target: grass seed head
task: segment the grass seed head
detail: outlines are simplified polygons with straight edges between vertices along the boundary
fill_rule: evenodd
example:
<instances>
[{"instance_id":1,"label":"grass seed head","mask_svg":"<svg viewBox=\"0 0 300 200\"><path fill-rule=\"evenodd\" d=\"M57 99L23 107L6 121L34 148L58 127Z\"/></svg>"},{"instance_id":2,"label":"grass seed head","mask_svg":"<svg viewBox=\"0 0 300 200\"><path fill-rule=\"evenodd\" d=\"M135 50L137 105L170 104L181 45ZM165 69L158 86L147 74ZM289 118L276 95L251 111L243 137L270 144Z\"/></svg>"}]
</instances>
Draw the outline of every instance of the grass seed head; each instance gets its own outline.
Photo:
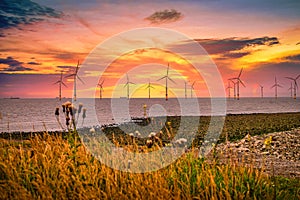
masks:
<instances>
[{"instance_id":1,"label":"grass seed head","mask_svg":"<svg viewBox=\"0 0 300 200\"><path fill-rule=\"evenodd\" d=\"M83 112L82 117L83 119L86 118L86 108L83 108Z\"/></svg>"},{"instance_id":2,"label":"grass seed head","mask_svg":"<svg viewBox=\"0 0 300 200\"><path fill-rule=\"evenodd\" d=\"M57 106L55 110L55 115L58 116L59 116L59 108Z\"/></svg>"},{"instance_id":3,"label":"grass seed head","mask_svg":"<svg viewBox=\"0 0 300 200\"><path fill-rule=\"evenodd\" d=\"M82 109L83 105L82 103L79 103L78 108L78 114L80 114Z\"/></svg>"}]
</instances>

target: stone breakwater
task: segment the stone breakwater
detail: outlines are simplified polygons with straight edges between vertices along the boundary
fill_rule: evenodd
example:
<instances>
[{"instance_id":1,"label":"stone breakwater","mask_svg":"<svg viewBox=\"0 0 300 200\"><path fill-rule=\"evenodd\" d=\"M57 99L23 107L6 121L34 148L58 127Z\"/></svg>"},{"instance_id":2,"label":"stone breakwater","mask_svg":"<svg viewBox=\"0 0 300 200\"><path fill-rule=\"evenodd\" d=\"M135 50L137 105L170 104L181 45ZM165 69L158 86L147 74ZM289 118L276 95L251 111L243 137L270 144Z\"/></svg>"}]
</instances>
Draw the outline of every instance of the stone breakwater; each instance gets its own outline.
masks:
<instances>
[{"instance_id":1,"label":"stone breakwater","mask_svg":"<svg viewBox=\"0 0 300 200\"><path fill-rule=\"evenodd\" d=\"M300 177L300 128L289 131L278 132L261 135L253 136L247 135L242 139L238 141L218 144L214 150L210 153L208 157L212 158L213 157L217 158L221 163L232 162L239 164L243 163L246 165L254 165L255 168L262 168L267 174L272 175L279 175L289 177Z\"/></svg>"}]
</instances>

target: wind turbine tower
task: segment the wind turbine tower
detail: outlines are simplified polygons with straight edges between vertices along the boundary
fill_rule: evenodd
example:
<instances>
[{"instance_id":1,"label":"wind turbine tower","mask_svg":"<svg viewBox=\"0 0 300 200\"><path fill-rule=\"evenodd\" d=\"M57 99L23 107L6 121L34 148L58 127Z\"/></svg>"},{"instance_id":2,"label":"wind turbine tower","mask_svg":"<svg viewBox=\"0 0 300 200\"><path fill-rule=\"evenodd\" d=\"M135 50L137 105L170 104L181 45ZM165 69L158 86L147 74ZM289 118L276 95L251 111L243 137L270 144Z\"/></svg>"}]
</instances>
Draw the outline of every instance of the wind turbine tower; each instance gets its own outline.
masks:
<instances>
[{"instance_id":1,"label":"wind turbine tower","mask_svg":"<svg viewBox=\"0 0 300 200\"><path fill-rule=\"evenodd\" d=\"M261 98L265 97L264 96L263 93L263 89L264 87L263 86L259 84L261 92Z\"/></svg>"},{"instance_id":2,"label":"wind turbine tower","mask_svg":"<svg viewBox=\"0 0 300 200\"><path fill-rule=\"evenodd\" d=\"M99 82L97 86L99 87L99 98L102 99L102 92L104 91L103 87L104 79L101 83Z\"/></svg>"},{"instance_id":3,"label":"wind turbine tower","mask_svg":"<svg viewBox=\"0 0 300 200\"><path fill-rule=\"evenodd\" d=\"M79 59L77 65L77 66L74 73L66 76L65 75L66 79L68 77L73 77L74 81L73 85L74 83L74 100L75 102L77 97L76 94L76 81L77 77L84 85L84 83L78 75L77 76L79 69Z\"/></svg>"},{"instance_id":4,"label":"wind turbine tower","mask_svg":"<svg viewBox=\"0 0 300 200\"><path fill-rule=\"evenodd\" d=\"M63 86L68 87L64 84L66 83L63 83L63 78L62 74L63 76L63 71L61 71L61 75L59 80L53 84L59 84L59 99L61 102L61 98L62 94L61 96L62 90L62 85L65 85Z\"/></svg>"},{"instance_id":5,"label":"wind turbine tower","mask_svg":"<svg viewBox=\"0 0 300 200\"><path fill-rule=\"evenodd\" d=\"M291 92L290 95L292 99L293 97L293 83L291 81L291 85L289 89L287 89Z\"/></svg>"},{"instance_id":6,"label":"wind turbine tower","mask_svg":"<svg viewBox=\"0 0 300 200\"><path fill-rule=\"evenodd\" d=\"M130 89L129 88L130 84L136 84L134 83L129 81L129 78L127 73L126 72L127 81L125 85L123 86L126 87L127 85L127 99L129 99Z\"/></svg>"},{"instance_id":7,"label":"wind turbine tower","mask_svg":"<svg viewBox=\"0 0 300 200\"><path fill-rule=\"evenodd\" d=\"M230 100L231 96L231 91L230 91L232 88L230 84L230 80L228 80L228 85L226 89L228 90L228 97Z\"/></svg>"},{"instance_id":8,"label":"wind turbine tower","mask_svg":"<svg viewBox=\"0 0 300 200\"><path fill-rule=\"evenodd\" d=\"M193 97L193 95L194 85L196 81L194 81L191 86L191 91L190 89L191 97L192 99Z\"/></svg>"},{"instance_id":9,"label":"wind turbine tower","mask_svg":"<svg viewBox=\"0 0 300 200\"><path fill-rule=\"evenodd\" d=\"M293 86L294 90L294 99L296 99L296 90L298 89L297 80L300 76L299 74L296 78L288 77L285 78L292 80L294 83L294 88Z\"/></svg>"},{"instance_id":10,"label":"wind turbine tower","mask_svg":"<svg viewBox=\"0 0 300 200\"><path fill-rule=\"evenodd\" d=\"M239 77L231 78L231 80L236 80L236 88L237 96L237 100L239 100L240 95L239 90L239 86L240 82L245 88L245 86L241 79L240 79L243 69L242 67L240 71L240 72L238 76Z\"/></svg>"},{"instance_id":11,"label":"wind turbine tower","mask_svg":"<svg viewBox=\"0 0 300 200\"><path fill-rule=\"evenodd\" d=\"M236 81L235 83L232 79L228 79L233 83L234 87L233 86L234 90L234 99L236 99Z\"/></svg>"},{"instance_id":12,"label":"wind turbine tower","mask_svg":"<svg viewBox=\"0 0 300 200\"><path fill-rule=\"evenodd\" d=\"M165 93L166 101L168 101L168 80L173 81L171 82L175 83L169 76L169 64L168 62L168 66L166 75L159 79L158 80L158 81L164 79L166 80L165 85L165 90L166 88Z\"/></svg>"},{"instance_id":13,"label":"wind turbine tower","mask_svg":"<svg viewBox=\"0 0 300 200\"><path fill-rule=\"evenodd\" d=\"M147 90L148 88L148 97L150 100L151 96L151 87L153 89L155 88L151 85L150 81L150 79L146 88Z\"/></svg>"},{"instance_id":14,"label":"wind turbine tower","mask_svg":"<svg viewBox=\"0 0 300 200\"><path fill-rule=\"evenodd\" d=\"M270 88L275 88L275 98L276 100L278 95L277 94L277 88L279 87L283 87L277 83L277 80L275 75L275 82L273 86Z\"/></svg>"}]
</instances>

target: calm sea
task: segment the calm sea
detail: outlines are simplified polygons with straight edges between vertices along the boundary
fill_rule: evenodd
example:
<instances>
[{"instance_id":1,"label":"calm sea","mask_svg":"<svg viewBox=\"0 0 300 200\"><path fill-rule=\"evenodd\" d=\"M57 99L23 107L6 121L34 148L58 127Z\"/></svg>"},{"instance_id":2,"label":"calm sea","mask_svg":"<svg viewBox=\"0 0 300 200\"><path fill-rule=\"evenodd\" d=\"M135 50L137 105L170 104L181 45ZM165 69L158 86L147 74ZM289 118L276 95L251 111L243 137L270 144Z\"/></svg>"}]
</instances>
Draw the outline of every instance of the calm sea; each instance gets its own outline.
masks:
<instances>
[{"instance_id":1,"label":"calm sea","mask_svg":"<svg viewBox=\"0 0 300 200\"><path fill-rule=\"evenodd\" d=\"M127 120L128 116L133 117L142 117L144 114L144 104L147 104L146 111L147 115L153 116L180 115L184 112L184 115L211 115L211 99L206 98L192 99L170 99L167 102L163 99L130 99L129 101L126 99L115 100L107 99L96 99L93 107L89 106L87 109L87 116L93 108L94 109L99 123L94 125L87 117L85 122L85 126L101 125L114 123ZM0 132L5 132L24 131L28 132L33 131L46 131L61 130L61 129L54 114L56 107L61 107L62 103L68 100L71 101L71 99L63 99L61 102L56 99L0 99ZM242 98L239 100L227 99L225 110L227 114L261 113L300 112L300 99L294 100L290 98L279 98L276 100L273 98ZM60 109L60 120L64 126L64 118ZM220 99L217 99L214 105L218 105L219 100L222 107L221 102L224 102ZM195 101L197 101L197 107L194 106Z\"/></svg>"}]
</instances>

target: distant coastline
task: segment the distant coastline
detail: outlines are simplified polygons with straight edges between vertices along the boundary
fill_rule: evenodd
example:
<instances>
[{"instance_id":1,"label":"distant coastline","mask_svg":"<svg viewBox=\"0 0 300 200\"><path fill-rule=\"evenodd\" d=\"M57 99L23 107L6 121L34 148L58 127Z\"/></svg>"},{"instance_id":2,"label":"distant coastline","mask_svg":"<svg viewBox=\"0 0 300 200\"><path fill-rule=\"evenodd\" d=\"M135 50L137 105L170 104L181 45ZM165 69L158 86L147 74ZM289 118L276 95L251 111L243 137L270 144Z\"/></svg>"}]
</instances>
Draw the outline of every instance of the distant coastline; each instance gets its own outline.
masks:
<instances>
[{"instance_id":1,"label":"distant coastline","mask_svg":"<svg viewBox=\"0 0 300 200\"><path fill-rule=\"evenodd\" d=\"M20 99L20 97L10 97L8 98L3 98L6 99Z\"/></svg>"}]
</instances>

